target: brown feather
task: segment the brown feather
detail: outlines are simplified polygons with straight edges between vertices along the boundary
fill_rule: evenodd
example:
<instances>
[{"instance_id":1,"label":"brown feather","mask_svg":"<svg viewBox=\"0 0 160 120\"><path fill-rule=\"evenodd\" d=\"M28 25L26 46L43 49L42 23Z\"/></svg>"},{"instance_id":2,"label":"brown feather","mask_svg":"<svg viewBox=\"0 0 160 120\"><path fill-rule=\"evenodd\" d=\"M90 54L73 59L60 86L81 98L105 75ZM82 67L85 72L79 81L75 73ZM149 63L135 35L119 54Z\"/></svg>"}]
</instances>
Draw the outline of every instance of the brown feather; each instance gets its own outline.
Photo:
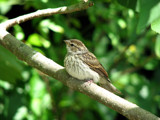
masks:
<instances>
[{"instance_id":1,"label":"brown feather","mask_svg":"<svg viewBox=\"0 0 160 120\"><path fill-rule=\"evenodd\" d=\"M108 74L105 70L104 68L99 62L95 56L95 55L88 51L89 52L86 52L82 54L78 54L79 58L85 63L93 70L103 77L107 79L105 80L108 80L110 83L109 77L108 79Z\"/></svg>"}]
</instances>

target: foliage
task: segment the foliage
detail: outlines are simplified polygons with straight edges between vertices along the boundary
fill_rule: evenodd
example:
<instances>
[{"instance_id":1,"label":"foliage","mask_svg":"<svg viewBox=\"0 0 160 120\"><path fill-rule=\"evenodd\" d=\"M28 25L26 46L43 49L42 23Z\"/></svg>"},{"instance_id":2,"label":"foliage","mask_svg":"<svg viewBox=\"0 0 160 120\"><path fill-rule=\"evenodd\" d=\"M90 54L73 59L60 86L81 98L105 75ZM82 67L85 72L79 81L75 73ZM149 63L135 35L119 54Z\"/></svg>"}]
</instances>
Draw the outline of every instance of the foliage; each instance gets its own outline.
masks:
<instances>
[{"instance_id":1,"label":"foliage","mask_svg":"<svg viewBox=\"0 0 160 120\"><path fill-rule=\"evenodd\" d=\"M84 11L63 15L56 15L49 17L35 19L13 27L10 31L18 40L21 40L37 51L52 59L63 66L63 60L66 53L66 49L63 40L67 39L76 38L82 40L86 45L97 57L109 73L110 78L115 86L121 90L124 94L124 98L157 115L160 114L160 90L159 86L160 82L160 37L156 32L160 33L159 31L160 17L157 13L160 6L159 0L126 0L117 0L113 1L107 0L94 0L94 6ZM100 119L105 120L122 119L122 116L119 115L114 111L78 92L71 90L58 81L54 79L44 76L43 74L19 60L4 48L0 46L0 118L5 119L10 119L21 120L25 119L30 120L41 119L39 120L58 119L76 120L80 119L89 120ZM80 1L78 0L69 0L65 1L61 0L58 1L54 0L17 0L0 0L0 21L16 17L39 9L52 8L69 5Z\"/></svg>"}]
</instances>

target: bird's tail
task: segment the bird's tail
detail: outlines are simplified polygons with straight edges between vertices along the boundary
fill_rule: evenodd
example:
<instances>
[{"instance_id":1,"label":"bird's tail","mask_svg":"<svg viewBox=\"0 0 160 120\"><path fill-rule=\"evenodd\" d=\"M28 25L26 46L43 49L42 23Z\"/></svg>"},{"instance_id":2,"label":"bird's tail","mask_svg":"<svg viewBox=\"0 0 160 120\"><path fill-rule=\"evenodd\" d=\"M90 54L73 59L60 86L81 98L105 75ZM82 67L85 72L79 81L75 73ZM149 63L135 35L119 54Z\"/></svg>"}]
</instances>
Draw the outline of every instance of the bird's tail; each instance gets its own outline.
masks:
<instances>
[{"instance_id":1,"label":"bird's tail","mask_svg":"<svg viewBox=\"0 0 160 120\"><path fill-rule=\"evenodd\" d=\"M104 84L100 83L100 86L109 91L113 93L115 93L121 95L123 94L113 85L109 82L105 83L106 84L102 83Z\"/></svg>"}]
</instances>

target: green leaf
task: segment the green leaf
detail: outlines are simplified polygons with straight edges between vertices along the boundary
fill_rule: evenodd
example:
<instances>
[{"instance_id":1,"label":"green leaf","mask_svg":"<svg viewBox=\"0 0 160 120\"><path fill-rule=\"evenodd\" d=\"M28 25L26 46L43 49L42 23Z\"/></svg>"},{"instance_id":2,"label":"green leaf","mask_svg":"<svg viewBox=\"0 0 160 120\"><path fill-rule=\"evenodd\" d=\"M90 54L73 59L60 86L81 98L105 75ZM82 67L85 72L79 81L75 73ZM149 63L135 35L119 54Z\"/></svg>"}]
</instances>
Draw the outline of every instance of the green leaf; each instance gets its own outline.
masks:
<instances>
[{"instance_id":1,"label":"green leaf","mask_svg":"<svg viewBox=\"0 0 160 120\"><path fill-rule=\"evenodd\" d=\"M28 43L35 46L41 47L42 45L42 41L41 43L40 36L37 34L35 33L31 35L28 37L27 43Z\"/></svg>"},{"instance_id":2,"label":"green leaf","mask_svg":"<svg viewBox=\"0 0 160 120\"><path fill-rule=\"evenodd\" d=\"M160 34L160 16L159 18L152 22L151 25L151 29Z\"/></svg>"},{"instance_id":3,"label":"green leaf","mask_svg":"<svg viewBox=\"0 0 160 120\"><path fill-rule=\"evenodd\" d=\"M21 73L23 69L23 67L14 55L7 50L1 46L0 47L0 79L5 80L9 82L12 82L13 83L17 81L15 80L22 79L22 75Z\"/></svg>"},{"instance_id":4,"label":"green leaf","mask_svg":"<svg viewBox=\"0 0 160 120\"><path fill-rule=\"evenodd\" d=\"M36 33L32 34L28 37L28 39L26 43L28 43L32 45L40 47L45 46L43 47L48 48L50 46L50 42L43 38L43 37Z\"/></svg>"},{"instance_id":5,"label":"green leaf","mask_svg":"<svg viewBox=\"0 0 160 120\"><path fill-rule=\"evenodd\" d=\"M0 10L1 14L6 14L11 8L11 4L8 4L8 1L0 1Z\"/></svg>"},{"instance_id":6,"label":"green leaf","mask_svg":"<svg viewBox=\"0 0 160 120\"><path fill-rule=\"evenodd\" d=\"M128 8L130 8L134 10L136 9L137 0L117 0L118 3Z\"/></svg>"},{"instance_id":7,"label":"green leaf","mask_svg":"<svg viewBox=\"0 0 160 120\"><path fill-rule=\"evenodd\" d=\"M10 10L13 5L18 5L22 3L22 1L20 0L0 0L0 13L2 14L6 14L9 10L10 12Z\"/></svg>"},{"instance_id":8,"label":"green leaf","mask_svg":"<svg viewBox=\"0 0 160 120\"><path fill-rule=\"evenodd\" d=\"M6 89L4 90L8 90L12 88L13 87L9 82L0 80L0 87Z\"/></svg>"},{"instance_id":9,"label":"green leaf","mask_svg":"<svg viewBox=\"0 0 160 120\"><path fill-rule=\"evenodd\" d=\"M142 89L140 91L140 93L139 93L142 98L146 99L148 97L149 93L149 89L147 85L143 85Z\"/></svg>"},{"instance_id":10,"label":"green leaf","mask_svg":"<svg viewBox=\"0 0 160 120\"><path fill-rule=\"evenodd\" d=\"M27 116L28 112L27 108L24 106L22 106L18 108L17 112L14 117L14 120L22 120Z\"/></svg>"},{"instance_id":11,"label":"green leaf","mask_svg":"<svg viewBox=\"0 0 160 120\"><path fill-rule=\"evenodd\" d=\"M34 114L38 116L42 116L43 111L46 111L46 108L50 108L48 107L52 105L50 104L51 102L49 95L47 93L44 82L40 79L39 74L36 72L38 71L32 70L32 76L30 80L30 88L31 86L29 93L31 98L31 102L30 105L31 109L34 113Z\"/></svg>"},{"instance_id":12,"label":"green leaf","mask_svg":"<svg viewBox=\"0 0 160 120\"><path fill-rule=\"evenodd\" d=\"M69 112L68 114L67 112L66 119L67 120L79 120L79 117L73 112Z\"/></svg>"},{"instance_id":13,"label":"green leaf","mask_svg":"<svg viewBox=\"0 0 160 120\"><path fill-rule=\"evenodd\" d=\"M158 66L159 62L157 59L154 58L149 61L149 62L144 65L144 68L147 70L153 70Z\"/></svg>"},{"instance_id":14,"label":"green leaf","mask_svg":"<svg viewBox=\"0 0 160 120\"><path fill-rule=\"evenodd\" d=\"M106 51L105 52L106 48L106 45L108 41L108 38L106 37L104 37L100 40L99 41L96 45L95 50L95 54L100 55L102 55L103 57L103 55Z\"/></svg>"},{"instance_id":15,"label":"green leaf","mask_svg":"<svg viewBox=\"0 0 160 120\"><path fill-rule=\"evenodd\" d=\"M55 32L60 33L64 33L64 28L62 26L58 25L52 21L48 19L44 19L46 20L43 20L40 24L41 27L46 31L49 29Z\"/></svg>"},{"instance_id":16,"label":"green leaf","mask_svg":"<svg viewBox=\"0 0 160 120\"><path fill-rule=\"evenodd\" d=\"M159 13L160 7L160 1L158 0L140 0L140 13L139 20L137 28L137 32L141 32L143 30L155 20L160 17L160 14L156 14Z\"/></svg>"},{"instance_id":17,"label":"green leaf","mask_svg":"<svg viewBox=\"0 0 160 120\"><path fill-rule=\"evenodd\" d=\"M67 107L71 106L73 101L69 100L62 100L61 102L60 100L59 106L62 107Z\"/></svg>"},{"instance_id":18,"label":"green leaf","mask_svg":"<svg viewBox=\"0 0 160 120\"><path fill-rule=\"evenodd\" d=\"M25 35L22 28L18 25L15 25L14 28L15 32L14 30L15 34L15 37L19 40L23 40L25 36Z\"/></svg>"},{"instance_id":19,"label":"green leaf","mask_svg":"<svg viewBox=\"0 0 160 120\"><path fill-rule=\"evenodd\" d=\"M158 58L160 58L160 35L158 35L155 43L155 53Z\"/></svg>"},{"instance_id":20,"label":"green leaf","mask_svg":"<svg viewBox=\"0 0 160 120\"><path fill-rule=\"evenodd\" d=\"M31 108L35 115L36 114L38 116L40 116L41 112L41 107L42 103L41 99L37 98L33 98L35 99L32 99L31 104Z\"/></svg>"}]
</instances>

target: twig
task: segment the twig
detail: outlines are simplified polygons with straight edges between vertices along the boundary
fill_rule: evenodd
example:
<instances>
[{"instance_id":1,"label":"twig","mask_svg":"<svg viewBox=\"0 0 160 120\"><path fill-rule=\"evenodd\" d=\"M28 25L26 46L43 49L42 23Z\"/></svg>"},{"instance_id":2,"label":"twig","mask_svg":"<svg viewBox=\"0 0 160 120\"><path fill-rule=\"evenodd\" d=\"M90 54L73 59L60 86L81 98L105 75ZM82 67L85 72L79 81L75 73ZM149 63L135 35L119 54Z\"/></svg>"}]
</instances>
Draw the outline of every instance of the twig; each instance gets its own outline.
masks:
<instances>
[{"instance_id":1,"label":"twig","mask_svg":"<svg viewBox=\"0 0 160 120\"><path fill-rule=\"evenodd\" d=\"M72 5L68 7L67 6L56 8L50 8L42 10L39 10L35 12L29 14L23 15L19 17L12 19L11 19L7 21L2 24L1 24L0 28L4 27L2 28L7 29L15 25L15 24L19 24L27 21L32 19L41 17L50 16L56 14L65 14L74 12L84 10L88 8L89 7L93 6L93 2L89 1L84 2L86 1L82 2L81 2L77 4Z\"/></svg>"}]
</instances>

